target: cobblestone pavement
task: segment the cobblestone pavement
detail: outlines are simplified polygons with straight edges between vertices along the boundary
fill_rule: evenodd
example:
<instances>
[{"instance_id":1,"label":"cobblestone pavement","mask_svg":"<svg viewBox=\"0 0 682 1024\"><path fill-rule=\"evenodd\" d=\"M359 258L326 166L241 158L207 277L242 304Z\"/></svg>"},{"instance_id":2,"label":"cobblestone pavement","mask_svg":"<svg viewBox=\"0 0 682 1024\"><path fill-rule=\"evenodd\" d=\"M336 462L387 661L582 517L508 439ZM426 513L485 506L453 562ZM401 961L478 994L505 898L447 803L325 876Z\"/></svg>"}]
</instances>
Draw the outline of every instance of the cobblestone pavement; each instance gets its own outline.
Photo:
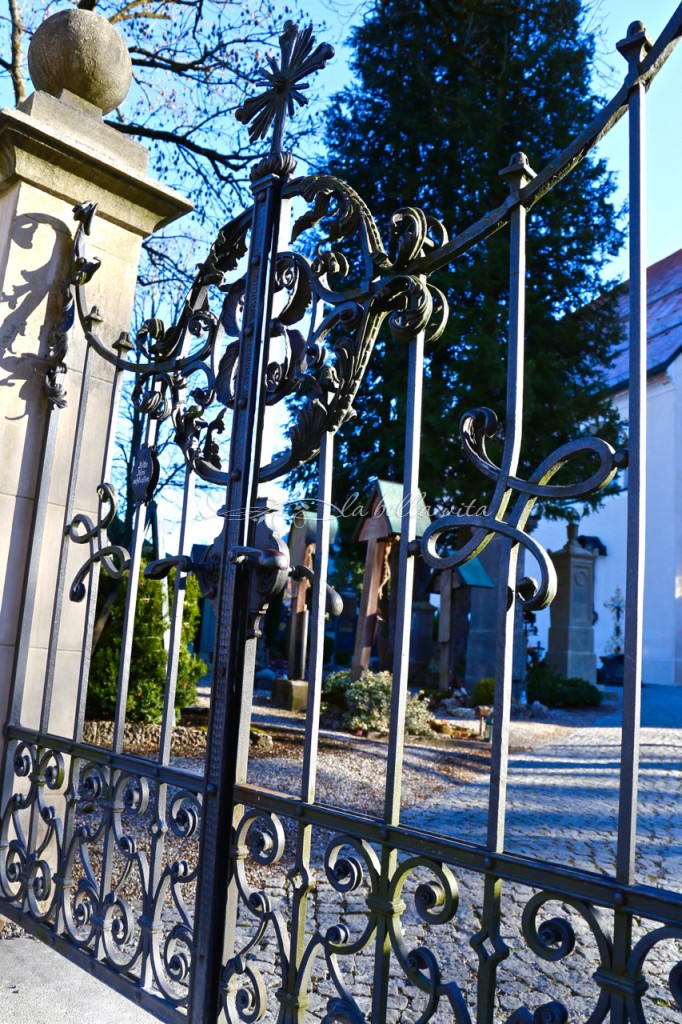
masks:
<instances>
[{"instance_id":1,"label":"cobblestone pavement","mask_svg":"<svg viewBox=\"0 0 682 1024\"><path fill-rule=\"evenodd\" d=\"M614 872L618 801L620 730L612 726L576 731L563 741L512 759L508 796L507 851L610 875ZM599 963L594 939L575 913L570 917L578 938L573 953L562 963L547 963L533 954L521 937L520 918L532 890L507 884L503 891L504 937L512 953L500 969L500 1007L503 1021L520 1004L532 1009L548 999L560 999L570 1009L569 1021L587 1021L595 1004L597 987L591 978ZM667 888L679 893L682 887L682 732L677 729L644 729L642 735L636 883ZM426 829L484 843L488 780L461 785L447 806L435 805L406 817ZM646 1021L664 1024L682 1018L667 986L668 973L682 957L682 943L672 941L658 945L649 958L647 976L651 987L644 1000ZM466 935L476 930L475 906L480 906L481 882L469 876L461 888L477 894L473 904L465 899L460 909L461 925ZM653 926L637 924L636 937ZM560 903L547 907L561 913Z\"/></svg>"},{"instance_id":2,"label":"cobblestone pavement","mask_svg":"<svg viewBox=\"0 0 682 1024\"><path fill-rule=\"evenodd\" d=\"M620 729L615 716L554 738L551 743L512 756L508 794L507 848L510 852L609 875L613 872L618 799ZM506 883L502 890L502 936L510 952L499 969L495 1024L521 1024L564 1019L532 1016L543 1005L557 999L567 1006L569 1024L597 1024L603 1016L593 1015L599 990L592 977L599 964L597 941L582 917L567 904L555 900L544 907L539 919L569 919L575 934L575 949L558 963L541 959L527 946L521 931L521 913L536 890ZM682 694L660 691L646 703L642 736L637 867L637 882L681 892L682 877ZM58 999L64 997L64 1018L79 1024L99 1024L118 1012L119 1019L137 1023L139 1010L121 1002L129 1011L112 1009L119 1001L85 974L64 964L70 975L68 993L51 990L44 1016L32 1014L27 997L46 957L43 973L62 971L62 963L52 951L31 943L28 978L21 978L14 953L10 972L4 950L16 943L0 943L0 1024L18 1021L35 1024L61 1019ZM441 966L443 982L456 984L475 1020L477 956L468 941L480 926L482 878L454 867L460 894L459 907L452 921L440 926L426 925L416 913L414 897L418 884L434 877L422 868L412 873L402 894L407 909L401 918L406 949L429 946ZM407 801L404 823L476 843L483 843L488 792L487 776L441 783L435 796ZM319 869L327 837L316 835L313 854L319 881L310 899L313 911L306 939L341 923L355 939L362 934L366 923L368 888L364 885L346 894L335 891ZM650 986L643 1002L644 1014L636 1024L672 1024L682 1017L668 986L669 973L682 959L682 942L672 939L657 945L646 962L645 973ZM249 954L249 966L260 972L268 995L263 1022L276 1021L281 968L274 929L270 925ZM426 997L409 984L393 956L387 1024L411 1024L426 1007ZM374 948L372 943L364 953L338 958L338 971L365 1014L370 1010ZM263 883L273 908L279 908L285 921L291 918L290 855L252 878L254 885ZM308 1016L311 1021L325 1018L329 999L339 995L320 956L312 970L313 992ZM242 949L258 931L258 921L242 906L238 931ZM432 1019L439 1024L458 1020L445 998ZM82 994L83 1016L68 1012L75 997L72 983ZM635 921L635 939L656 926ZM611 918L605 913L603 924L608 934Z\"/></svg>"},{"instance_id":3,"label":"cobblestone pavement","mask_svg":"<svg viewBox=\"0 0 682 1024\"><path fill-rule=\"evenodd\" d=\"M577 730L550 745L512 757L508 794L507 845L509 852L609 875L614 871L619 782L620 732L614 715L599 726ZM600 990L592 978L600 962L597 941L582 917L573 908L558 900L549 902L537 919L560 918L570 921L576 938L574 950L558 963L541 959L527 946L521 931L521 914L536 890L506 883L502 896L503 917L502 936L511 954L499 967L496 1022L535 1021L534 1012L554 999L566 1005L569 1023L602 1021L602 1015L593 1015ZM642 730L636 882L681 892L682 880L682 718L676 693L674 705L666 707L660 695L649 718L657 727ZM459 910L451 923L438 927L426 926L414 912L411 899L419 877L402 893L408 908L402 918L407 949L427 944L440 960L443 981L457 983L474 1018L477 958L468 940L479 929L483 887L481 877L455 869L460 893ZM403 821L423 829L479 843L484 843L488 790L488 779L456 784L426 804L406 811ZM668 986L668 974L682 959L682 942L672 939L655 945L644 966L649 988L643 1000L643 1022L661 1024L682 1020L682 1013ZM362 934L368 891L362 888L342 899L324 882L314 895L316 926L323 932L341 920L353 936ZM387 1020L404 1023L417 1020L427 1000L407 983L394 958ZM340 969L363 1012L369 1010L372 981L373 951L339 960ZM270 935L253 957L272 992L278 970L275 943ZM327 998L339 994L320 968L311 1005L312 1016L324 1018ZM445 1000L432 1020L442 1023L456 1019ZM635 921L634 940L655 929L656 924ZM288 909L288 886L285 880L280 888L270 889ZM612 918L606 911L601 921L608 935ZM275 1020L272 1004L264 1019ZM523 1007L530 1013L516 1016Z\"/></svg>"}]
</instances>

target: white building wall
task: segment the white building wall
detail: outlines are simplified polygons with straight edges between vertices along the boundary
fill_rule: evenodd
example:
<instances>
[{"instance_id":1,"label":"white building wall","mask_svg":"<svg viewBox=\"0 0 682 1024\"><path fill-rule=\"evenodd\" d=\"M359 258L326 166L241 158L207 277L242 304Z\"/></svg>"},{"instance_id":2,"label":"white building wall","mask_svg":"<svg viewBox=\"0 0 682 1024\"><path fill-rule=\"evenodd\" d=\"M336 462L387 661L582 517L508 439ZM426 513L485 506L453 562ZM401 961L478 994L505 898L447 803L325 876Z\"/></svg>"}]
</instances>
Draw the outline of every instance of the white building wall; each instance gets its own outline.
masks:
<instances>
[{"instance_id":1,"label":"white building wall","mask_svg":"<svg viewBox=\"0 0 682 1024\"><path fill-rule=\"evenodd\" d=\"M645 683L682 685L682 503L682 403L674 401L682 386L682 356L669 368L669 372L651 380L648 387L647 442L647 507L644 615L643 679ZM619 587L625 594L627 496L624 492L606 500L601 510L582 519L580 523L580 534L598 537L607 548L607 556L597 558L595 568L595 610L598 616L595 626L595 651L597 659L604 654L613 629L613 616L604 606ZM566 541L566 523L541 521L534 535L549 551L561 549ZM546 650L549 613L548 609L537 615L538 638ZM613 400L623 419L627 420L627 395L619 394Z\"/></svg>"},{"instance_id":2,"label":"white building wall","mask_svg":"<svg viewBox=\"0 0 682 1024\"><path fill-rule=\"evenodd\" d=\"M674 548L671 554L671 561L674 566L674 589L673 593L674 613L674 680L677 685L682 685L682 464L682 355L670 365L669 374L673 382L677 399L675 404L674 447L670 454L667 470L664 470L664 475L671 477L674 497L674 505L671 512L674 534Z\"/></svg>"}]
</instances>

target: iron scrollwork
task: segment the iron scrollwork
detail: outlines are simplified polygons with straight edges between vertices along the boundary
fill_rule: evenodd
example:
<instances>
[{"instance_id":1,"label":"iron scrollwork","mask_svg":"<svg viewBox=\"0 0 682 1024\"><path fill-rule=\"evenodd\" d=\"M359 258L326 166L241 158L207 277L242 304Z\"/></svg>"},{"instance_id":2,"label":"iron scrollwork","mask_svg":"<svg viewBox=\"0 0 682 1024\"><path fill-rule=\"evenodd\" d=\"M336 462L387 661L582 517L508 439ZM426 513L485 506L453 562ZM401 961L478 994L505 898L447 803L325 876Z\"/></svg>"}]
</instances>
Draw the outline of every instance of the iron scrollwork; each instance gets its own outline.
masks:
<instances>
[{"instance_id":1,"label":"iron scrollwork","mask_svg":"<svg viewBox=\"0 0 682 1024\"><path fill-rule=\"evenodd\" d=\"M85 203L73 212L79 224L60 322L51 344L46 385L51 404L64 407L63 375L70 332L77 316L92 352L134 377L133 404L148 419L172 422L175 440L189 472L210 483L228 483L218 436L229 431L229 413L245 401L236 384L240 358L257 342L267 347L261 388L268 407L294 398L287 448L261 470L261 481L275 480L316 456L325 432L335 432L353 416L353 405L380 329L386 322L395 345L437 340L447 324L447 300L428 277L507 222L522 205L528 210L618 118L636 81L648 84L680 33L681 14L639 68L632 69L618 97L590 127L536 177L520 154L506 170L515 184L507 201L452 241L441 224L414 207L403 207L392 218L391 245L385 245L368 206L349 185L327 174L290 178L296 164L282 149L284 117L303 101L304 78L331 58L331 47L313 45L312 33L288 24L282 38L282 60L270 63L265 94L245 103L239 115L258 139L274 126L271 150L253 171L281 177L283 198L308 204L292 227L291 252L253 251L250 209L221 228L191 287L175 325L150 318L137 333L135 358L120 344L104 344L101 313L87 304L86 287L100 264L84 253L96 207ZM196 839L202 827L202 800L196 792L155 779L119 755L85 756L21 741L15 750L15 776L27 790L13 795L3 814L0 836L0 890L11 907L23 906L93 958L122 975L148 974L146 983L174 1007L185 1005L194 947L193 916L185 898L198 876L189 854L151 868L165 836L183 843ZM407 892L414 890L411 910L427 926L449 928L458 914L457 849L452 843L453 862L400 852L400 834L372 821L336 815L319 882L307 854L299 853L289 877L302 918L307 897L326 882L334 896L366 893L364 915L308 930L297 950L286 917L265 888L250 883L247 858L262 870L282 862L287 839L282 822L261 791L259 807L235 813L232 854L236 889L253 931L246 943L223 964L220 998L230 1024L258 1020L265 1011L268 990L252 956L268 930L274 932L282 978L277 994L283 1019L300 1019L317 961L322 959L336 994L327 1003L324 1024L365 1024L367 1018L353 994L346 968L385 928L385 951L424 1003L418 1022L425 1024L445 1004L458 1024L472 1024L463 991L444 971L429 944L407 942ZM439 518L411 550L436 570L461 566L497 537L525 548L538 564L539 580L528 577L519 584L519 599L528 610L547 606L557 584L551 560L526 529L535 501L545 498L577 499L607 485L628 457L597 438L583 438L554 450L526 479L520 477L506 441L500 466L490 456L485 445L500 434L500 423L491 409L474 409L461 418L460 437L468 458L496 488L488 515ZM541 960L557 964L572 955L579 940L564 910L540 921L540 913L551 900L562 903L581 917L593 937L600 963L595 979L600 989L588 1022L605 1021L615 992L626 993L631 1020L644 1022L642 973L647 957L662 941L682 939L679 927L659 927L634 945L625 975L614 976L613 943L592 903L544 890L527 901L520 928L528 949ZM227 549L227 559L250 574L249 609L253 637L269 600L297 573L270 512L226 508L225 515L260 514L252 543ZM70 587L73 601L85 597L85 578L96 563L118 578L129 564L126 550L102 541L116 511L113 487L101 484L99 520L77 515L67 529L73 542L89 544L90 555ZM257 340L244 310L246 279L241 275L242 257L251 262L272 258L272 317ZM221 536L200 565L184 555L150 564L146 574L157 579L171 570L196 572L205 595L215 597L223 573ZM499 907L486 916L471 942L480 959L479 982L511 952L501 936ZM534 1009L516 1008L506 1024L564 1024L567 1008L553 999ZM598 463L578 484L551 483L564 464L586 457ZM497 887L483 853L467 845L466 862ZM668 984L677 1007L682 1009L682 967L674 966ZM149 500L157 467L139 475L139 501ZM446 549L447 536L463 526L472 534L455 552ZM362 267L352 269L343 249L354 241L362 253ZM69 827L65 829L50 794L64 799ZM143 893L137 903L125 895L132 877ZM299 829L313 829L301 803ZM305 236L312 241L305 253L293 248Z\"/></svg>"},{"instance_id":2,"label":"iron scrollwork","mask_svg":"<svg viewBox=\"0 0 682 1024\"><path fill-rule=\"evenodd\" d=\"M387 319L392 336L400 342L426 330L426 341L435 341L446 327L448 311L446 296L428 282L428 277L408 272L416 261L431 257L435 262L449 241L443 226L416 208L402 208L393 217L392 259L367 206L348 185L326 174L290 180L283 190L286 198L303 197L311 207L294 222L292 241L323 223L327 233L313 260L294 250L277 255L273 290L279 307L268 328L269 346L281 348L281 355L266 364L264 401L271 406L298 394L289 429L289 448L261 470L262 482L275 480L316 456L324 432L336 432L353 414L353 404L382 323ZM86 272L76 286L77 307L89 341L101 355L137 376L132 402L139 411L157 420L173 418L176 442L190 468L205 481L226 485L217 436L225 430L225 414L238 400L234 390L240 342L243 329L244 278L227 279L247 249L249 217L243 214L220 232L196 278L177 324L168 330L159 319L146 321L136 337L140 361L125 360L105 347L96 332L91 314L84 314ZM523 545L537 562L541 579L526 578L519 585L520 600L527 609L545 608L556 591L555 573L546 552L524 529L536 500L543 498L576 499L608 485L628 457L597 438L584 438L559 447L525 480L496 466L486 451L486 440L499 434L499 423L493 410L478 409L463 416L459 431L467 457L495 486L495 496L486 516L443 517L432 524L422 538L421 553L432 569L452 568L476 556L496 534ZM353 236L360 242L365 264L365 282L357 287L342 287L351 267L335 245ZM555 486L550 480L568 462L591 456L598 458L598 468L577 484ZM441 552L442 540L459 527L471 528L471 538L455 552ZM212 314L207 306L211 286L225 293L219 317ZM308 316L318 305L325 311L320 319ZM213 417L206 413L216 402L223 408ZM306 335L297 326L307 317L309 321Z\"/></svg>"},{"instance_id":3,"label":"iron scrollwork","mask_svg":"<svg viewBox=\"0 0 682 1024\"><path fill-rule=\"evenodd\" d=\"M115 487L108 483L101 483L97 489L100 507L97 523L93 523L89 517L82 513L75 516L67 528L68 537L76 544L88 544L90 551L89 558L77 572L70 589L70 599L75 602L82 601L86 593L85 581L95 563L100 563L110 577L119 580L128 569L130 558L128 551L120 545L105 543L106 532L116 516L117 504Z\"/></svg>"},{"instance_id":4,"label":"iron scrollwork","mask_svg":"<svg viewBox=\"0 0 682 1024\"><path fill-rule=\"evenodd\" d=\"M24 742L17 744L13 758L15 778L28 780L30 784L26 793L15 792L3 812L0 836L0 892L9 902L26 905L32 917L39 921L49 920L53 912L56 895L52 866L61 849L62 823L54 807L48 800L49 795L60 793L65 777L65 763L63 755L59 751L40 749L34 744Z\"/></svg>"},{"instance_id":5,"label":"iron scrollwork","mask_svg":"<svg viewBox=\"0 0 682 1024\"><path fill-rule=\"evenodd\" d=\"M64 752L21 741L14 752L14 777L30 782L27 792L14 794L3 813L0 837L0 892L5 900L25 908L32 918L53 928L58 921L63 935L73 946L103 962L107 968L122 976L139 977L148 967L153 986L171 1006L185 1005L193 941L192 915L185 894L190 892L197 876L191 852L201 821L201 798L195 793L177 787L171 790L167 806L159 785L140 771L116 769L102 759L65 758ZM188 847L188 857L165 861L153 872L154 847L165 833L171 835L177 848Z\"/></svg>"},{"instance_id":6,"label":"iron scrollwork","mask_svg":"<svg viewBox=\"0 0 682 1024\"><path fill-rule=\"evenodd\" d=\"M682 925L664 925L645 935L635 944L628 962L628 976L631 982L628 1004L628 1012L632 1021L636 1024L645 1024L646 1018L641 1003L641 996L648 986L643 977L644 964L652 952L662 943L668 941L676 941L679 956L679 944L682 939ZM668 987L678 1011L682 1012L682 960L678 960L668 974Z\"/></svg>"},{"instance_id":7,"label":"iron scrollwork","mask_svg":"<svg viewBox=\"0 0 682 1024\"><path fill-rule=\"evenodd\" d=\"M581 900L548 892L538 892L530 899L524 908L522 918L522 934L528 946L537 957L548 962L557 963L572 955L576 945L575 929L567 916L556 916L539 921L539 915L549 902L560 902L563 910L570 908L585 922L594 940L599 957L600 965L596 977L610 970L612 962L613 943L599 909ZM569 1018L567 1008L556 999L532 1012L522 1007L510 1019L509 1024L533 1024L537 1021L553 1024L566 1024ZM595 1005L587 1019L590 1024L599 1024L606 1019L610 1008L610 995L603 986L598 993Z\"/></svg>"},{"instance_id":8,"label":"iron scrollwork","mask_svg":"<svg viewBox=\"0 0 682 1024\"><path fill-rule=\"evenodd\" d=\"M97 208L96 204L86 203L74 207L73 214L78 226L71 249L69 269L63 291L61 314L59 321L54 327L48 348L47 358L49 364L45 374L45 391L50 404L59 409L65 408L67 404L66 390L60 382L60 377L66 374L67 370L65 362L75 321L76 304L75 295L75 286L81 286L90 281L100 265L99 259L87 260L84 249L84 236L89 235L93 219ZM94 322L99 312L93 308L88 315L89 321Z\"/></svg>"},{"instance_id":9,"label":"iron scrollwork","mask_svg":"<svg viewBox=\"0 0 682 1024\"><path fill-rule=\"evenodd\" d=\"M495 483L495 495L486 515L461 515L440 517L425 530L421 543L423 559L434 569L449 569L462 565L481 552L496 534L523 546L533 557L540 571L540 582L527 576L518 583L519 600L525 609L534 610L546 607L556 595L556 571L546 551L525 529L536 500L544 498L571 500L589 495L609 485L618 470L627 466L627 452L614 450L607 442L595 437L586 437L562 445L546 458L527 480L503 472L491 459L486 449L486 440L499 436L499 424L496 414L491 409L481 408L465 414L460 425L460 434L466 455L482 474ZM588 477L577 483L553 486L550 481L566 464L590 455L598 457L599 465ZM441 553L438 544L459 527L471 527L472 535L458 550ZM519 495L505 516L515 493Z\"/></svg>"},{"instance_id":10,"label":"iron scrollwork","mask_svg":"<svg viewBox=\"0 0 682 1024\"><path fill-rule=\"evenodd\" d=\"M321 956L337 994L328 999L324 1020L332 1024L366 1024L366 1017L356 1000L343 967L375 940L379 915L387 915L391 947L406 981L427 995L425 1006L414 1021L424 1024L435 1014L443 998L447 1001L458 1024L472 1024L463 994L455 982L443 980L437 956L425 944L410 949L405 940L401 920L408 907L401 894L412 875L429 872L431 879L418 878L413 887L414 909L422 921L431 926L448 925L456 916L459 890L451 868L425 857L414 857L396 865L384 896L380 861L372 845L350 834L339 834L329 842L324 858L324 869L330 892L343 898L351 893L365 892L366 912L357 929L342 921L322 929L315 929L295 965L289 960L290 938L282 913L273 905L265 887L256 891L247 883L247 858L264 867L278 863L285 854L285 832L277 815L250 809L241 820L235 838L236 877L241 901L256 925L246 944L225 964L223 975L223 1005L230 1024L259 1019L267 1009L267 991L264 979L252 959L268 928L272 927L282 968L282 986L276 995L283 1007L305 1008L316 961ZM298 877L297 893L310 892L313 882L301 867L289 877Z\"/></svg>"},{"instance_id":11,"label":"iron scrollwork","mask_svg":"<svg viewBox=\"0 0 682 1024\"><path fill-rule=\"evenodd\" d=\"M326 242L317 241L315 258L310 259L298 251L280 253L276 259L273 288L278 308L268 327L268 346L282 348L282 355L267 362L265 374L266 404L273 405L299 394L289 431L289 448L261 470L262 482L275 480L316 456L324 432L336 432L353 414L353 404L381 326L387 317L392 335L399 341L427 328L427 341L440 337L447 320L447 301L442 293L421 276L403 273L408 263L447 242L444 227L415 207L399 210L393 218L392 259L365 202L345 183L326 174L293 179L284 186L284 198L302 197L311 207L293 225L292 241L324 222ZM131 359L105 346L98 332L102 321L86 311L85 273L75 283L75 304L86 338L98 355L136 377L132 398L134 408L157 421L173 418L175 440L189 467L207 482L226 485L228 477L222 466L217 436L225 430L225 411L235 406L234 387L242 335L245 278L229 279L248 246L251 211L247 211L220 231L205 262L201 265L177 323L168 330L160 319L146 320L136 337L138 358ZM329 242L335 245L354 236L363 252L365 280L360 286L343 287L351 267L342 252L324 246ZM219 316L208 310L209 292L215 286L224 296ZM222 407L213 417L206 414L215 403ZM319 318L309 316L317 308L324 310ZM307 319L306 334L296 326Z\"/></svg>"}]
</instances>

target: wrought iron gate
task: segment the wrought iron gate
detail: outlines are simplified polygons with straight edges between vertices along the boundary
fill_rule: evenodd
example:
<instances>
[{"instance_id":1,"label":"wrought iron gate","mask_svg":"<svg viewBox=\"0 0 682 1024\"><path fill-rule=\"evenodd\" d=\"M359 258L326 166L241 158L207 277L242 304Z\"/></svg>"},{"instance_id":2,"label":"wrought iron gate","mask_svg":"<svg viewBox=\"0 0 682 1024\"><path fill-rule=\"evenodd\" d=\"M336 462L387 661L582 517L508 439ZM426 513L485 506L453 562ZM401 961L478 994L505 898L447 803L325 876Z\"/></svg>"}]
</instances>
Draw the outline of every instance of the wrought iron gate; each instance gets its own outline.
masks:
<instances>
[{"instance_id":1,"label":"wrought iron gate","mask_svg":"<svg viewBox=\"0 0 682 1024\"><path fill-rule=\"evenodd\" d=\"M272 134L271 152L252 170L253 207L219 232L173 329L149 321L137 335L138 362L124 344L105 342L85 295L97 264L88 260L85 239L98 228L92 206L79 207L71 274L46 386L49 409L46 450L63 402L60 366L76 311L87 340L84 375L94 354L115 366L98 523L78 514L73 485L68 494L63 553L74 543L89 546L83 569L57 595L49 649L54 653L65 601L88 602L75 725L70 735L51 735L47 728L56 685L54 656L48 655L40 729L22 725L19 713L26 672L32 577L28 572L1 790L0 911L163 1020L208 1024L222 1013L230 1020L380 1022L396 1018L390 992L396 976L415 993L414 1020L495 1021L497 969L510 952L503 930L503 884L528 890L522 937L537 958L559 962L570 958L576 942L590 940L596 952L595 996L586 1021L644 1021L647 960L663 941L682 938L682 896L635 881L643 562L646 347L644 237L644 107L646 90L682 34L681 5L655 46L635 23L620 48L629 65L624 84L598 118L538 175L521 153L503 170L511 190L506 202L453 240L418 208L397 211L393 254L384 246L367 206L350 186L327 175L291 178L295 163L282 147L285 116L301 100L301 82L329 59L330 49L288 24L262 94L246 102L239 114L254 140ZM524 529L537 498L577 498L606 485L626 462L629 468L625 684L616 868L611 876L505 851L505 812L511 691L511 652L515 609L545 607L555 594L555 574L546 552ZM330 596L326 581L334 434L349 416L380 326L386 319L395 342L410 348L392 710L382 813L373 816L323 804L315 796L325 613ZM630 378L629 455L593 437L554 450L527 480L519 477L524 357L525 220L530 209L628 112L630 116ZM499 588L497 670L486 842L424 831L401 821L401 784L413 571L418 556L436 570L461 565L490 542L505 548ZM462 420L461 435L468 456L495 488L489 514L440 518L416 541L414 495L418 488L424 346L444 329L448 306L428 278L508 223L511 235L508 383L504 451L499 468L485 451L498 423L491 410L474 410ZM267 790L248 782L248 759L255 655L260 616L293 571L275 516L258 501L258 487L313 458L319 459L317 545L311 624L310 686L299 794ZM146 573L159 577L176 568L162 735L158 755L150 760L122 752L135 601L144 533L144 503L154 483L158 424L170 416L186 464L178 557L151 564ZM218 625L207 755L203 776L170 761L184 578L192 571L216 604ZM83 718L99 570L130 578L112 748L83 743ZM135 471L139 505L131 552L109 543L105 534L116 507L110 478L113 436L122 382L130 374L134 379L133 401L146 417L148 435ZM458 879L470 884L481 927L468 938L479 959L473 996L431 945L457 925ZM185 540L196 477L225 488L223 531L202 564L193 564ZM264 410L300 390L302 395L286 453L261 467ZM308 204L294 224L293 239L322 223L333 247L321 246L315 259L279 247L285 215L292 199ZM567 1021L568 1012L558 999L504 1013L507 1024ZM599 465L586 481L570 486L550 482L562 464L590 453ZM345 288L349 265L340 250L351 238L363 251L362 282ZM536 562L540 578L516 582L517 554L522 547ZM269 992L258 964L261 946L269 941L277 988ZM332 901L328 928L311 917L312 902L323 890ZM455 553L444 553L441 539L465 525L472 538ZM361 955L371 958L370 989L355 991L355 964ZM86 386L77 419L72 468L77 462L88 411ZM678 1010L682 1008L682 960L670 972L669 987ZM223 467L216 435L226 424L230 422L229 464ZM47 486L37 495L36 531L47 504ZM413 947L406 937L417 921L422 929ZM540 922L547 903L564 908ZM222 296L219 314L211 310L214 292ZM280 869L281 885L267 880Z\"/></svg>"}]
</instances>

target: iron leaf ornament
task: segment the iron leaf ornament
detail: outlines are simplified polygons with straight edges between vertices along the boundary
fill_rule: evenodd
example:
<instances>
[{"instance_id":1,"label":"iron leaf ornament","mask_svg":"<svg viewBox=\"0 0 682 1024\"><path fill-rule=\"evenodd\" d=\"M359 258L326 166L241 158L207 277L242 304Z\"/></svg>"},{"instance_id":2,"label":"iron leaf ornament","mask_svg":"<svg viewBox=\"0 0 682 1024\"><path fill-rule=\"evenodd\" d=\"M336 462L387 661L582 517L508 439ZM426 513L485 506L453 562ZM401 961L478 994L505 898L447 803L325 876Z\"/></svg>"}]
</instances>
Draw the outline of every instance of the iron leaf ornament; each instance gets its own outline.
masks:
<instances>
[{"instance_id":1,"label":"iron leaf ornament","mask_svg":"<svg viewBox=\"0 0 682 1024\"><path fill-rule=\"evenodd\" d=\"M47 357L48 366L45 373L44 388L50 405L58 409L67 408L67 394L59 378L67 373L66 358L71 341L76 312L76 301L75 288L90 280L101 264L98 259L89 260L85 257L83 236L90 234L92 222L97 210L97 204L85 203L73 206L73 216L78 225L72 245L68 273L63 287L61 313L58 323L54 326L48 346ZM95 308L87 315L91 322L95 320Z\"/></svg>"}]
</instances>

